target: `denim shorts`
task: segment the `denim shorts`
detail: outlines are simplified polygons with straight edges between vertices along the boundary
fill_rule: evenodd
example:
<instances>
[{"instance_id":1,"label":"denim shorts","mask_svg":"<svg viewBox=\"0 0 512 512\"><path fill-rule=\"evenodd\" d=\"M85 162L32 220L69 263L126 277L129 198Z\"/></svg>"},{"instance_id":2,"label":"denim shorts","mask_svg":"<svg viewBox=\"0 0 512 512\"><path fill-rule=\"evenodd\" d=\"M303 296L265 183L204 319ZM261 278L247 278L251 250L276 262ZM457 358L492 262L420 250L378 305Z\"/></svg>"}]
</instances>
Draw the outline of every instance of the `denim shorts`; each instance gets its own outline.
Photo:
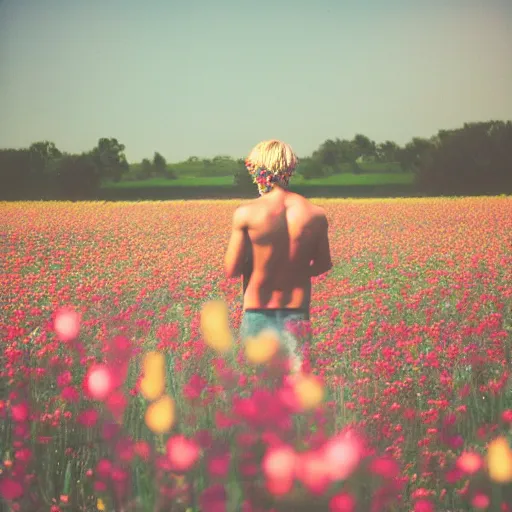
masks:
<instances>
[{"instance_id":1,"label":"denim shorts","mask_svg":"<svg viewBox=\"0 0 512 512\"><path fill-rule=\"evenodd\" d=\"M302 362L301 352L308 335L303 332L308 330L301 327L310 323L309 311L301 309L245 309L240 329L240 334L242 341L250 337L255 337L263 331L268 329L273 330L277 333L279 339L282 347L289 355L292 359L295 367Z\"/></svg>"}]
</instances>

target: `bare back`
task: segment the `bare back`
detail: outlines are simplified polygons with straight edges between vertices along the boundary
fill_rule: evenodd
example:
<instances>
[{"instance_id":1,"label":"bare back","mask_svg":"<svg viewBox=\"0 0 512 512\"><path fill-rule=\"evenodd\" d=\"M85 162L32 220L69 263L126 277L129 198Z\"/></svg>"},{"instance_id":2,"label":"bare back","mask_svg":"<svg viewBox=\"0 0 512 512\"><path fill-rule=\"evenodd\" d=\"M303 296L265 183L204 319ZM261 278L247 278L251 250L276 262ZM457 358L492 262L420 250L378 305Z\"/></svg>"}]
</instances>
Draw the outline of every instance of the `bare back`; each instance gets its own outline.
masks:
<instances>
[{"instance_id":1,"label":"bare back","mask_svg":"<svg viewBox=\"0 0 512 512\"><path fill-rule=\"evenodd\" d=\"M312 204L300 195L279 189L246 204L249 221L247 231L247 244L252 256L248 269L244 276L244 309L253 308L275 309L280 308L301 308L309 310L311 293L311 285L310 262L314 257L317 244L318 223L323 215L323 210Z\"/></svg>"}]
</instances>

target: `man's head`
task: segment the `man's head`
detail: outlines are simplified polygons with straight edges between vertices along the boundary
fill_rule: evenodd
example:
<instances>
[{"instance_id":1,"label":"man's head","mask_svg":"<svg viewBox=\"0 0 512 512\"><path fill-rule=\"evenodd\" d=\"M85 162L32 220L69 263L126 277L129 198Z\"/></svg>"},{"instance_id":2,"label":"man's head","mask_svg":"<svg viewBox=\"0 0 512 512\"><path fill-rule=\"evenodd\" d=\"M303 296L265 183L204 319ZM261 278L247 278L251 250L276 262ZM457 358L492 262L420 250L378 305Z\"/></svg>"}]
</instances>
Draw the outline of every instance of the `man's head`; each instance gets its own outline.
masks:
<instances>
[{"instance_id":1,"label":"man's head","mask_svg":"<svg viewBox=\"0 0 512 512\"><path fill-rule=\"evenodd\" d=\"M270 140L261 142L253 148L245 162L247 168L253 179L253 182L257 184L260 195L264 194L271 191L275 185L286 188L298 162L298 160L292 149L289 145L277 140Z\"/></svg>"}]
</instances>

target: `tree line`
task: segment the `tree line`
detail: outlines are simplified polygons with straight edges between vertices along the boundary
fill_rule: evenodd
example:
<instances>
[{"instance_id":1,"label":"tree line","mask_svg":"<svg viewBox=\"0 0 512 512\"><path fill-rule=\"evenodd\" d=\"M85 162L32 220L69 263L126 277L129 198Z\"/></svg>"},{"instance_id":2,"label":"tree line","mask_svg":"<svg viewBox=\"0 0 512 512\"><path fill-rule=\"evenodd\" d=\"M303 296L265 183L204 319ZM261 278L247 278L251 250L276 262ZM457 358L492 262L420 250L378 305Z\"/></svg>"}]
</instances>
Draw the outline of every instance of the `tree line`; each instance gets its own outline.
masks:
<instances>
[{"instance_id":1,"label":"tree line","mask_svg":"<svg viewBox=\"0 0 512 512\"><path fill-rule=\"evenodd\" d=\"M402 147L393 141L378 143L359 133L351 140L344 139L326 140L309 157L302 157L296 171L306 180L322 178L345 172L359 173L368 172L369 163L389 164L390 168L414 173L416 190L426 195L512 194L512 121L491 121L464 124L462 128L440 131L429 139L416 137ZM242 158L234 159L228 156L217 156L212 159L200 159L193 156L184 162L169 164L160 153L155 152L152 158L145 158L141 163L129 165L124 154L125 146L114 138L101 138L91 151L80 154L62 153L52 141L37 142L25 149L0 149L0 199L94 199L103 183L124 180L142 180L156 178L173 180L182 175L201 177L212 176L233 176L234 190L242 191L254 188Z\"/></svg>"}]
</instances>

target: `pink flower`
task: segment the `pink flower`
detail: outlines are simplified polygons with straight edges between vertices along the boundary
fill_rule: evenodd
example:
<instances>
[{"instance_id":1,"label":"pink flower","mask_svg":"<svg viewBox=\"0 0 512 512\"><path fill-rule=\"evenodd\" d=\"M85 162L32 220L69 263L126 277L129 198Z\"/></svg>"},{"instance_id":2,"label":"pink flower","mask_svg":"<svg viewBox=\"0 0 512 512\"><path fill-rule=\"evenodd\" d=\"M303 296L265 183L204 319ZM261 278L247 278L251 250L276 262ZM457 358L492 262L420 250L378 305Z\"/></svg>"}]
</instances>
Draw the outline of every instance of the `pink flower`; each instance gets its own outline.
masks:
<instances>
[{"instance_id":1,"label":"pink flower","mask_svg":"<svg viewBox=\"0 0 512 512\"><path fill-rule=\"evenodd\" d=\"M357 438L343 433L329 440L324 446L325 462L327 466L329 477L334 481L347 479L357 467L361 459L362 450L361 441Z\"/></svg>"},{"instance_id":2,"label":"pink flower","mask_svg":"<svg viewBox=\"0 0 512 512\"><path fill-rule=\"evenodd\" d=\"M288 494L292 490L293 486L293 478L275 478L271 479L266 479L266 487L269 493L275 496L282 496Z\"/></svg>"},{"instance_id":3,"label":"pink flower","mask_svg":"<svg viewBox=\"0 0 512 512\"><path fill-rule=\"evenodd\" d=\"M61 393L62 399L68 402L73 403L77 403L80 399L80 395L76 388L72 386L67 386L65 387L64 387Z\"/></svg>"},{"instance_id":4,"label":"pink flower","mask_svg":"<svg viewBox=\"0 0 512 512\"><path fill-rule=\"evenodd\" d=\"M472 452L463 452L459 457L456 464L457 468L463 472L467 474L471 475L477 472L482 468L483 464L482 458L479 454Z\"/></svg>"},{"instance_id":5,"label":"pink flower","mask_svg":"<svg viewBox=\"0 0 512 512\"><path fill-rule=\"evenodd\" d=\"M382 477L382 478L391 479L395 478L398 474L399 468L397 462L389 457L376 457L370 464L369 468L371 472Z\"/></svg>"},{"instance_id":6,"label":"pink flower","mask_svg":"<svg viewBox=\"0 0 512 512\"><path fill-rule=\"evenodd\" d=\"M187 439L184 435L178 435L168 439L166 446L167 457L176 471L188 471L198 461L200 454L200 448L196 441Z\"/></svg>"},{"instance_id":7,"label":"pink flower","mask_svg":"<svg viewBox=\"0 0 512 512\"><path fill-rule=\"evenodd\" d=\"M434 506L430 500L425 499L421 499L417 501L416 501L414 505L414 512L434 512Z\"/></svg>"},{"instance_id":8,"label":"pink flower","mask_svg":"<svg viewBox=\"0 0 512 512\"><path fill-rule=\"evenodd\" d=\"M54 329L59 340L66 342L75 339L78 335L80 328L80 315L70 308L65 307L58 310L55 315L54 324Z\"/></svg>"},{"instance_id":9,"label":"pink flower","mask_svg":"<svg viewBox=\"0 0 512 512\"><path fill-rule=\"evenodd\" d=\"M82 425L89 428L93 427L97 422L99 416L98 412L94 409L90 409L83 411L79 414L77 418L77 422Z\"/></svg>"},{"instance_id":10,"label":"pink flower","mask_svg":"<svg viewBox=\"0 0 512 512\"><path fill-rule=\"evenodd\" d=\"M226 504L227 500L227 494L224 486L220 485L213 485L203 491L201 495L199 500L200 504L200 508L202 512L226 512L227 508Z\"/></svg>"},{"instance_id":11,"label":"pink flower","mask_svg":"<svg viewBox=\"0 0 512 512\"><path fill-rule=\"evenodd\" d=\"M297 477L310 492L317 495L323 494L327 489L330 483L329 472L322 450L316 450L314 451L306 452L299 455L297 464L296 473Z\"/></svg>"},{"instance_id":12,"label":"pink flower","mask_svg":"<svg viewBox=\"0 0 512 512\"><path fill-rule=\"evenodd\" d=\"M27 420L29 415L29 410L27 402L21 402L23 403L16 404L11 406L11 413L13 421L21 423Z\"/></svg>"},{"instance_id":13,"label":"pink flower","mask_svg":"<svg viewBox=\"0 0 512 512\"><path fill-rule=\"evenodd\" d=\"M7 477L0 479L0 496L6 500L15 500L19 498L23 495L23 488L21 484L17 481Z\"/></svg>"},{"instance_id":14,"label":"pink flower","mask_svg":"<svg viewBox=\"0 0 512 512\"><path fill-rule=\"evenodd\" d=\"M512 409L508 409L502 412L502 421L506 423L512 423Z\"/></svg>"},{"instance_id":15,"label":"pink flower","mask_svg":"<svg viewBox=\"0 0 512 512\"><path fill-rule=\"evenodd\" d=\"M113 381L110 370L106 365L98 364L90 367L84 379L84 388L88 396L95 400L102 401L106 399L113 389Z\"/></svg>"},{"instance_id":16,"label":"pink flower","mask_svg":"<svg viewBox=\"0 0 512 512\"><path fill-rule=\"evenodd\" d=\"M112 469L112 463L110 460L106 459L102 459L97 463L96 470L96 474L100 479L105 480L109 479L111 475Z\"/></svg>"},{"instance_id":17,"label":"pink flower","mask_svg":"<svg viewBox=\"0 0 512 512\"><path fill-rule=\"evenodd\" d=\"M231 456L228 450L221 453L211 455L208 461L207 467L210 475L214 477L218 477L223 478L228 474L231 460Z\"/></svg>"},{"instance_id":18,"label":"pink flower","mask_svg":"<svg viewBox=\"0 0 512 512\"><path fill-rule=\"evenodd\" d=\"M487 495L480 492L477 492L473 497L471 501L472 506L477 509L486 509L489 507L490 503L490 499Z\"/></svg>"},{"instance_id":19,"label":"pink flower","mask_svg":"<svg viewBox=\"0 0 512 512\"><path fill-rule=\"evenodd\" d=\"M118 419L122 418L128 402L126 397L122 391L116 390L108 396L106 400L106 404L108 408L114 417Z\"/></svg>"},{"instance_id":20,"label":"pink flower","mask_svg":"<svg viewBox=\"0 0 512 512\"><path fill-rule=\"evenodd\" d=\"M287 445L270 447L263 458L262 465L263 472L268 480L293 480L295 473L295 469L297 457L293 449Z\"/></svg>"},{"instance_id":21,"label":"pink flower","mask_svg":"<svg viewBox=\"0 0 512 512\"><path fill-rule=\"evenodd\" d=\"M344 492L334 496L330 501L329 506L329 512L353 512L356 506L356 502L353 496L350 494Z\"/></svg>"},{"instance_id":22,"label":"pink flower","mask_svg":"<svg viewBox=\"0 0 512 512\"><path fill-rule=\"evenodd\" d=\"M65 371L57 377L57 384L59 387L63 387L67 386L71 383L72 379L72 376L70 371Z\"/></svg>"}]
</instances>

